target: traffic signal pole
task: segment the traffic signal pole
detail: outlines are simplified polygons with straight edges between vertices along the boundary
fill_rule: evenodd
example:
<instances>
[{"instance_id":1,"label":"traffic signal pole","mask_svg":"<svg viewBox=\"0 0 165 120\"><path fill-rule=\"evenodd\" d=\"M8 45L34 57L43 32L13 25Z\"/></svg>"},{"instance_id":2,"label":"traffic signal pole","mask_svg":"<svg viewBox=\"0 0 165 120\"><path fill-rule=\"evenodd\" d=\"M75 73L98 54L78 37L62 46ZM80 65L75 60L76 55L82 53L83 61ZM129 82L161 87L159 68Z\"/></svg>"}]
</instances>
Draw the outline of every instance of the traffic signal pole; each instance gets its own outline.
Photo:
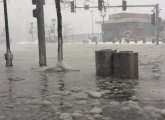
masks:
<instances>
[{"instance_id":1,"label":"traffic signal pole","mask_svg":"<svg viewBox=\"0 0 165 120\"><path fill-rule=\"evenodd\" d=\"M36 9L33 10L33 17L36 17L37 18L38 32L38 37L39 53L39 65L41 66L45 66L47 65L46 56L46 52L45 37L45 33L44 18L43 5L45 4L45 0L32 0L32 3L36 5Z\"/></svg>"},{"instance_id":2,"label":"traffic signal pole","mask_svg":"<svg viewBox=\"0 0 165 120\"><path fill-rule=\"evenodd\" d=\"M159 4L156 4L156 34L155 32L156 36L155 34L156 40L156 45L159 45Z\"/></svg>"},{"instance_id":3,"label":"traffic signal pole","mask_svg":"<svg viewBox=\"0 0 165 120\"><path fill-rule=\"evenodd\" d=\"M38 31L38 40L39 44L38 42L39 46L39 61L40 59L39 64L41 66L46 66L47 65L46 56L46 51L45 38L45 34L44 19L43 6L44 5L41 4L37 5L37 8L39 12L38 13L38 17L40 18L37 19Z\"/></svg>"},{"instance_id":4,"label":"traffic signal pole","mask_svg":"<svg viewBox=\"0 0 165 120\"><path fill-rule=\"evenodd\" d=\"M55 27L56 19L52 19L53 32L54 37L54 41L56 41L55 31Z\"/></svg>"},{"instance_id":5,"label":"traffic signal pole","mask_svg":"<svg viewBox=\"0 0 165 120\"><path fill-rule=\"evenodd\" d=\"M33 22L30 23L31 29L30 27L30 32L32 36L32 41L30 42L34 42L34 38L33 31Z\"/></svg>"},{"instance_id":6,"label":"traffic signal pole","mask_svg":"<svg viewBox=\"0 0 165 120\"><path fill-rule=\"evenodd\" d=\"M155 5L127 5L127 7L155 7ZM109 8L121 8L123 6L121 5L111 6L109 5L104 7ZM98 8L98 6L91 6L88 8ZM75 6L75 8L83 8L85 7Z\"/></svg>"},{"instance_id":7,"label":"traffic signal pole","mask_svg":"<svg viewBox=\"0 0 165 120\"><path fill-rule=\"evenodd\" d=\"M3 0L4 6L4 10L5 24L6 40L6 47L7 51L5 55L6 65L8 67L14 65L12 64L13 54L11 53L10 46L10 42L9 33L8 20L7 6L7 4L6 0Z\"/></svg>"},{"instance_id":8,"label":"traffic signal pole","mask_svg":"<svg viewBox=\"0 0 165 120\"><path fill-rule=\"evenodd\" d=\"M103 7L110 8L122 8L122 10L126 11L127 7L146 7L144 8L149 7L154 7L156 10L156 20L154 21L156 21L155 25L156 25L155 29L155 33L156 45L159 45L159 22L160 24L159 17L159 4L153 5L127 5L127 2L124 0L122 1L122 5L110 6L109 4L108 6L106 5ZM100 10L102 10L103 4L102 5L103 0L98 0L98 6L91 6L88 8L95 8L93 9L98 8ZM75 8L83 8L84 10L84 7L79 6L75 6Z\"/></svg>"}]
</instances>

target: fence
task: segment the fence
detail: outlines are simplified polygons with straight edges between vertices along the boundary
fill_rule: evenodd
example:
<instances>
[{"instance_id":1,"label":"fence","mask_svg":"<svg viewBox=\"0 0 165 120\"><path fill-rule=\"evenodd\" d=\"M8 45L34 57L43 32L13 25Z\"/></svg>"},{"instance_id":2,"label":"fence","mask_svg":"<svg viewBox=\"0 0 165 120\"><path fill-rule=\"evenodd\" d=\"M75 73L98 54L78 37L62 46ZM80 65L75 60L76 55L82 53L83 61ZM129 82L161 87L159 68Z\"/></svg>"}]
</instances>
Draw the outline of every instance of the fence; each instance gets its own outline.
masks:
<instances>
[{"instance_id":1,"label":"fence","mask_svg":"<svg viewBox=\"0 0 165 120\"><path fill-rule=\"evenodd\" d=\"M100 33L95 33L93 34L79 34L71 35L63 36L63 42L66 43L84 43L89 42L87 43L91 42L95 42L91 40L93 39L91 38L96 37L97 41L98 42L102 41L102 34ZM46 37L46 42L57 42L57 37L56 35L55 40L52 36L51 38L49 37L50 38Z\"/></svg>"}]
</instances>

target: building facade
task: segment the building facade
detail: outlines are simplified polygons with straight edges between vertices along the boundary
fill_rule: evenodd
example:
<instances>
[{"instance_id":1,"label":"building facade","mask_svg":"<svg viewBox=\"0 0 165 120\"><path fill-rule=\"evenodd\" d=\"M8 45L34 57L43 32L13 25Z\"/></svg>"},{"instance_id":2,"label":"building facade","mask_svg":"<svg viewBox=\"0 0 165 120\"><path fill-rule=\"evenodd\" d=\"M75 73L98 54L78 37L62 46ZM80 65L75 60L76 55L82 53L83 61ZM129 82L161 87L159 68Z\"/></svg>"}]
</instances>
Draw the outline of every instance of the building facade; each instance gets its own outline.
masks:
<instances>
[{"instance_id":1,"label":"building facade","mask_svg":"<svg viewBox=\"0 0 165 120\"><path fill-rule=\"evenodd\" d=\"M109 16L109 20L104 22L100 22L102 29L103 41L107 42L110 41L121 41L123 38L126 39L134 41L143 40L151 40L155 38L155 25L152 25L151 22L151 14L147 14L131 13L117 13L119 14L114 14ZM165 27L164 20L160 25L160 37L162 36L163 38L164 34L163 32L164 30L164 25Z\"/></svg>"}]
</instances>

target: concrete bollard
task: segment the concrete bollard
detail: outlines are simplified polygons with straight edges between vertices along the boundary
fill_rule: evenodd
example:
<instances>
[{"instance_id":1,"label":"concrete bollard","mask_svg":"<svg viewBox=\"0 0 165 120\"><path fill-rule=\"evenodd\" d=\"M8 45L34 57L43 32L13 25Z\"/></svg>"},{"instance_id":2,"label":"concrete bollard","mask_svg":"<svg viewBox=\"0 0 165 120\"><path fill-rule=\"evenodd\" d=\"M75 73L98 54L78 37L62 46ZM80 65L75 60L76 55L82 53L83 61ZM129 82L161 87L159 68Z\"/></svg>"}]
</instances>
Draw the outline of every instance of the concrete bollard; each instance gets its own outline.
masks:
<instances>
[{"instance_id":1,"label":"concrete bollard","mask_svg":"<svg viewBox=\"0 0 165 120\"><path fill-rule=\"evenodd\" d=\"M106 49L105 50L95 51L95 55L96 71L96 75L101 76L109 76L113 77L114 73L112 72L114 72L113 68L114 70L114 64L113 66L114 60L114 54L116 51L117 50Z\"/></svg>"},{"instance_id":2,"label":"concrete bollard","mask_svg":"<svg viewBox=\"0 0 165 120\"><path fill-rule=\"evenodd\" d=\"M125 79L137 79L139 78L138 67L138 53L135 53L131 51L120 51L122 52L118 52L114 54L114 75L116 78Z\"/></svg>"}]
</instances>

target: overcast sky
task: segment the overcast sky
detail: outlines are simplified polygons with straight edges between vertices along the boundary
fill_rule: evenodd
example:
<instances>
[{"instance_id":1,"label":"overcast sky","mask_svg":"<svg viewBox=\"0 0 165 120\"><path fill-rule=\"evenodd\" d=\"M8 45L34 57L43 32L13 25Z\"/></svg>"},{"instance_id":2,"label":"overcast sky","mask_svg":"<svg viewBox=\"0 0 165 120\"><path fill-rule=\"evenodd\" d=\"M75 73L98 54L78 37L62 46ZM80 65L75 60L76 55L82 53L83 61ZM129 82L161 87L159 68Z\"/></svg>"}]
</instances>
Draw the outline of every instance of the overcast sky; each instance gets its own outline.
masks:
<instances>
[{"instance_id":1,"label":"overcast sky","mask_svg":"<svg viewBox=\"0 0 165 120\"><path fill-rule=\"evenodd\" d=\"M33 0L8 0L8 11L9 21L10 35L12 40L15 41L24 41L28 39L29 24L31 21L36 22L36 19L32 17L32 9L36 7L34 6L33 6L31 2ZM93 11L94 25L94 32L101 32L101 28L100 25L95 24L95 21L101 21L102 19L100 15L100 13L97 9L91 9L87 11L86 11L82 9L78 9L77 8L76 13L71 13L69 8L65 7L67 8L63 8L62 15L63 13L63 22L69 25L73 32L77 34L86 33L91 33L92 25L92 18L91 11ZM134 5L155 4L159 4L160 6L161 11L160 12L160 16L165 19L165 9L164 11L165 0L127 0L127 4L130 5ZM55 9L54 0L44 0L46 1L46 5L44 6L45 18L45 23L49 25L51 24L51 19L55 18L56 20L56 14ZM146 13L151 14L151 10L154 8L127 8L127 12ZM4 4L0 3L0 32L4 28L3 5ZM122 12L121 8L111 8L107 10L107 15L105 19L106 20L108 20L108 16L111 14ZM108 3L113 6L114 5L121 5L121 0L106 0L104 1L109 1ZM84 2L84 0L77 0L77 6L83 6ZM97 1L99 0L89 0L90 2L93 6L97 6Z\"/></svg>"}]
</instances>

